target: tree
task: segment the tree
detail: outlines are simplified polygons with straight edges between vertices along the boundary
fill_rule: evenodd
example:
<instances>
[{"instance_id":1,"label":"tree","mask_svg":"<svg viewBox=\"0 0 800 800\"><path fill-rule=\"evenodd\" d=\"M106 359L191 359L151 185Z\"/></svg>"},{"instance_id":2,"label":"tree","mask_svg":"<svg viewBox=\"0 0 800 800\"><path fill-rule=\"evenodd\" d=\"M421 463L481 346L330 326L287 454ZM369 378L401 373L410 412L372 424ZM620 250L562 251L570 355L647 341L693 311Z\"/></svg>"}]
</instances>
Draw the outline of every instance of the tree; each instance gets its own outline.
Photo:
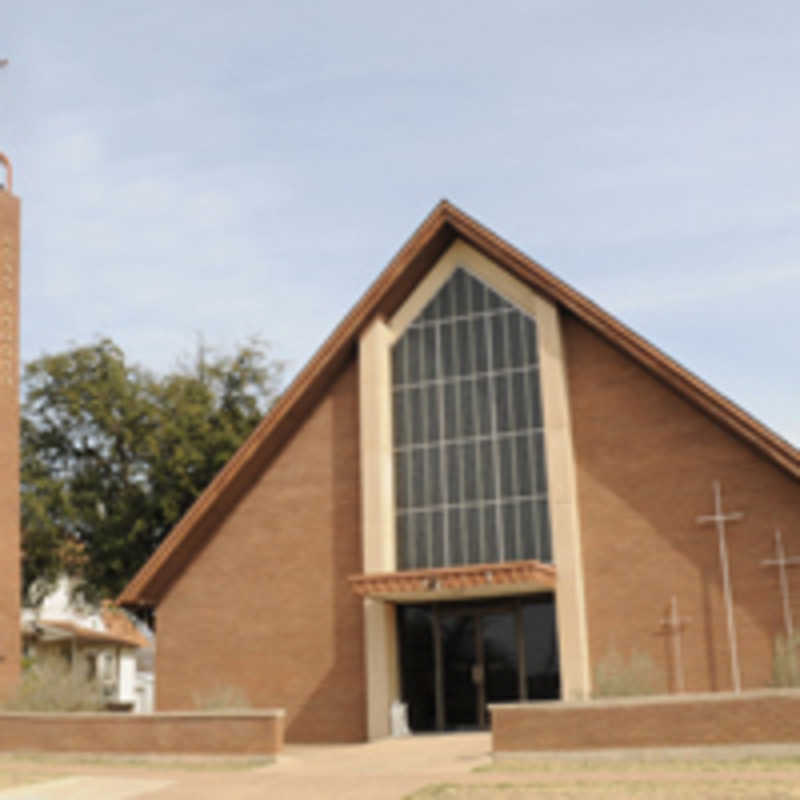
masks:
<instances>
[{"instance_id":1,"label":"tree","mask_svg":"<svg viewBox=\"0 0 800 800\"><path fill-rule=\"evenodd\" d=\"M127 362L121 349L108 338L33 361L24 367L21 424L22 471L23 596L34 600L64 571L80 579L82 593L90 600L114 596L119 592L256 425L276 396L283 365L269 358L265 343L253 339L230 356L217 356L201 345L195 360L162 377Z\"/></svg>"}]
</instances>

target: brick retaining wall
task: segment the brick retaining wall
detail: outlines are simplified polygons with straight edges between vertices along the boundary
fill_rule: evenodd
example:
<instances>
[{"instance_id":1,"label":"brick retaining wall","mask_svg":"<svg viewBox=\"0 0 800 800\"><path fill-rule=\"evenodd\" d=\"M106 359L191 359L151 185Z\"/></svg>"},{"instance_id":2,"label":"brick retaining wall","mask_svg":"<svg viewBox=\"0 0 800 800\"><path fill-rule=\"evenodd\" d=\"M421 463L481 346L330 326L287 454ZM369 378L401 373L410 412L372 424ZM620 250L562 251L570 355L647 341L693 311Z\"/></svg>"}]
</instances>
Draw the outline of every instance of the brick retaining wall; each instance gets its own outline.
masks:
<instances>
[{"instance_id":1,"label":"brick retaining wall","mask_svg":"<svg viewBox=\"0 0 800 800\"><path fill-rule=\"evenodd\" d=\"M495 753L547 750L556 750L763 743L800 743L800 690L761 690L741 693L693 694L591 701L578 703L551 702L491 705L492 748Z\"/></svg>"},{"instance_id":2,"label":"brick retaining wall","mask_svg":"<svg viewBox=\"0 0 800 800\"><path fill-rule=\"evenodd\" d=\"M227 754L276 755L283 746L284 710L276 709L227 713L205 712L165 712L149 714L77 713L49 713L17 712L0 714L0 751L90 752L117 753Z\"/></svg>"}]
</instances>

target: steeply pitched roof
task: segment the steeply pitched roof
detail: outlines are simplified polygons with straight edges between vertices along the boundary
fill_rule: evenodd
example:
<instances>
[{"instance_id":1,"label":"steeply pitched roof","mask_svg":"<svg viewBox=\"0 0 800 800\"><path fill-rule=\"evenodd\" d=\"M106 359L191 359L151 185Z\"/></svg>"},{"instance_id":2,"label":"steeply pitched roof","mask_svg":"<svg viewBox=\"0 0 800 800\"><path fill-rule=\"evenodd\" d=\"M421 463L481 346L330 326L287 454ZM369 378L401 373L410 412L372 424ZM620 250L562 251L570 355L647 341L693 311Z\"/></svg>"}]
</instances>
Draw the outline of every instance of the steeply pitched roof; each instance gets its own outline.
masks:
<instances>
[{"instance_id":1,"label":"steeply pitched roof","mask_svg":"<svg viewBox=\"0 0 800 800\"><path fill-rule=\"evenodd\" d=\"M62 639L74 639L80 642L87 643L117 645L135 648L149 646L148 642L122 635L113 632L93 629L70 620L42 620L36 623L31 622L23 626L23 634L34 637L40 636L49 641L54 641Z\"/></svg>"},{"instance_id":2,"label":"steeply pitched roof","mask_svg":"<svg viewBox=\"0 0 800 800\"><path fill-rule=\"evenodd\" d=\"M109 601L103 601L101 608L101 617L106 630L109 634L140 648L152 648L152 641L135 625L128 612L116 606Z\"/></svg>"},{"instance_id":3,"label":"steeply pitched roof","mask_svg":"<svg viewBox=\"0 0 800 800\"><path fill-rule=\"evenodd\" d=\"M376 315L391 316L453 241L459 237L492 260L523 283L572 314L630 356L688 400L796 478L800 478L800 452L757 420L531 259L444 199L438 204L294 380L278 402L219 473L123 591L118 602L127 605L156 605L210 535L227 510L285 443L357 347L359 335Z\"/></svg>"}]
</instances>

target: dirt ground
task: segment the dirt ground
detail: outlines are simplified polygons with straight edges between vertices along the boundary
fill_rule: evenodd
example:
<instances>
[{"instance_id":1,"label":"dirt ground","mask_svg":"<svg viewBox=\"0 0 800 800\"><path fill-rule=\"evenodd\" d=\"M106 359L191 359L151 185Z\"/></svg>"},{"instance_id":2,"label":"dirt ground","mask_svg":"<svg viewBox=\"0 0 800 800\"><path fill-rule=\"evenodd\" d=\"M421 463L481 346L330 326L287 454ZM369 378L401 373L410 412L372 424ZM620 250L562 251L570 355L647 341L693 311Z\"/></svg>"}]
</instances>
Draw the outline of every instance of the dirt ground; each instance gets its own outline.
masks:
<instances>
[{"instance_id":1,"label":"dirt ground","mask_svg":"<svg viewBox=\"0 0 800 800\"><path fill-rule=\"evenodd\" d=\"M274 764L255 759L194 759L39 756L0 756L0 800L243 800L271 798L282 800L373 800L377 799L518 800L522 798L643 798L659 800L678 798L800 798L800 747L720 748L686 751L610 751L594 754L554 754L522 759L490 758L488 734L458 734L379 741L360 745L313 747L290 746Z\"/></svg>"}]
</instances>

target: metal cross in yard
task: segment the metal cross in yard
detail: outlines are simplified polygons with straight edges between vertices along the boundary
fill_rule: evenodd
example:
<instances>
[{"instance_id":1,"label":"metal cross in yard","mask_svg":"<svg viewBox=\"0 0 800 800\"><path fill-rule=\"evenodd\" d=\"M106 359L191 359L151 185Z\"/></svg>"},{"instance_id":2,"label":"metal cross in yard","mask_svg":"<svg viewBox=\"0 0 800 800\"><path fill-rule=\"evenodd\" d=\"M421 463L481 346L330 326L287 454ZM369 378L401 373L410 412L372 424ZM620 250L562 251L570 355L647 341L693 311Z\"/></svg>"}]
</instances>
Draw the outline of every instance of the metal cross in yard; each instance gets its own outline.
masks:
<instances>
[{"instance_id":1,"label":"metal cross in yard","mask_svg":"<svg viewBox=\"0 0 800 800\"><path fill-rule=\"evenodd\" d=\"M787 641L793 636L793 623L790 599L788 579L786 568L788 566L800 564L800 557L786 557L780 530L776 528L775 532L776 552L776 559L766 559L761 562L762 566L778 566L779 572L779 579Z\"/></svg>"},{"instance_id":2,"label":"metal cross in yard","mask_svg":"<svg viewBox=\"0 0 800 800\"><path fill-rule=\"evenodd\" d=\"M661 625L672 639L672 643L675 677L675 685L676 693L682 693L685 688L684 671L682 653L681 634L687 623L691 621L691 618L681 618L678 612L677 598L674 594L671 599L669 616L661 619Z\"/></svg>"},{"instance_id":3,"label":"metal cross in yard","mask_svg":"<svg viewBox=\"0 0 800 800\"><path fill-rule=\"evenodd\" d=\"M699 524L714 523L718 534L719 552L723 578L723 590L726 609L727 626L731 659L731 668L733 688L736 693L741 692L741 684L732 592L731 586L729 565L725 535L725 523L740 520L744 517L740 512L723 513L720 484L716 479L713 484L715 508L714 514L700 516L696 518Z\"/></svg>"}]
</instances>

